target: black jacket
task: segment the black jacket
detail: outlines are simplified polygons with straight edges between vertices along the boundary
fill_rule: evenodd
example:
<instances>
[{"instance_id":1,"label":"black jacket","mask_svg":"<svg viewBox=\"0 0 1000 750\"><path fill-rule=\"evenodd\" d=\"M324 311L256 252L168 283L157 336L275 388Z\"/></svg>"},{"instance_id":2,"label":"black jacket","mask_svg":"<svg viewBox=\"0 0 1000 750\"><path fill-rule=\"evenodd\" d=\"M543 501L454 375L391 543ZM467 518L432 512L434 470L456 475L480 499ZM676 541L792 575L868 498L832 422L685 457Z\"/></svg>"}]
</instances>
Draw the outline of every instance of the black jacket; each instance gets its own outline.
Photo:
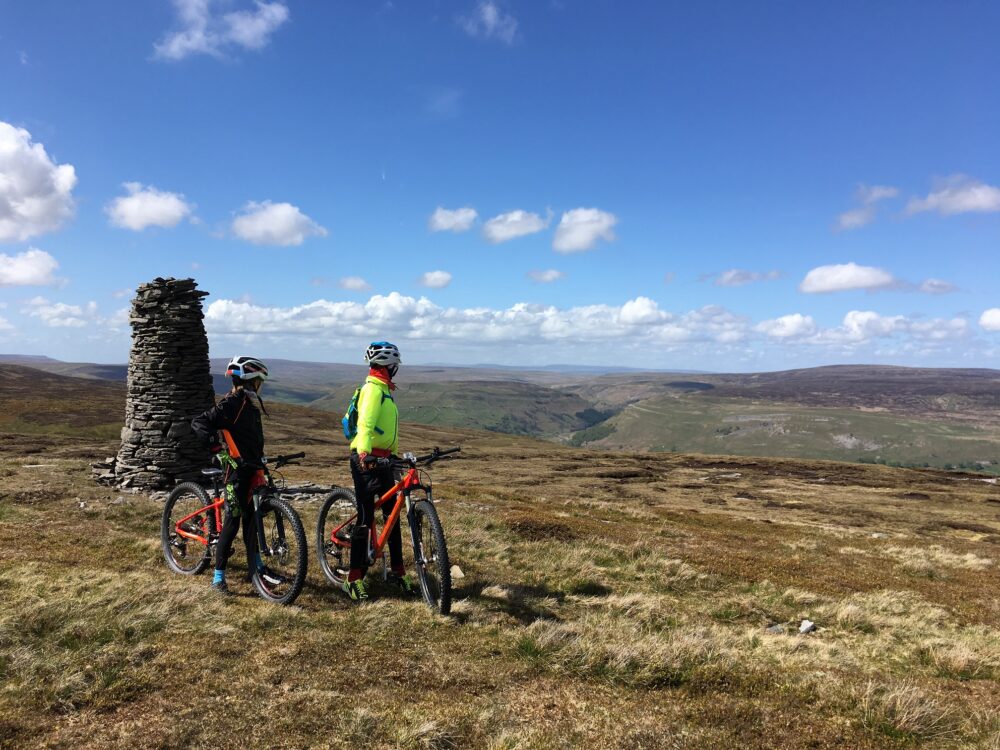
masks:
<instances>
[{"instance_id":1,"label":"black jacket","mask_svg":"<svg viewBox=\"0 0 1000 750\"><path fill-rule=\"evenodd\" d=\"M208 446L218 441L217 431L223 429L229 431L243 460L250 463L260 465L264 455L264 438L260 411L255 404L253 398L242 389L238 389L229 393L222 398L217 405L201 414L192 421L192 428L196 435Z\"/></svg>"}]
</instances>

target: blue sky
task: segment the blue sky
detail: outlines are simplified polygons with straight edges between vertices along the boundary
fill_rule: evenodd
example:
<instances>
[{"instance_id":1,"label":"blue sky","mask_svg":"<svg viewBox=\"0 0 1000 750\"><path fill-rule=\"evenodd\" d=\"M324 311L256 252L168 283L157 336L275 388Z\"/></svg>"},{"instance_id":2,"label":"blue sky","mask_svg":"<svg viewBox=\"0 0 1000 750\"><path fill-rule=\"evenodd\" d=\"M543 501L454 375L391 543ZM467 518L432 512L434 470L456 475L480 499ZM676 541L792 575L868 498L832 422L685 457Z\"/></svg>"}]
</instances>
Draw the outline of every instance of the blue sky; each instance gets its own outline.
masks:
<instances>
[{"instance_id":1,"label":"blue sky","mask_svg":"<svg viewBox=\"0 0 1000 750\"><path fill-rule=\"evenodd\" d=\"M326 361L356 361L368 340L386 337L400 344L405 362L542 364L567 362L726 370L757 370L848 362L997 367L1000 362L1000 150L995 145L1000 126L1000 6L991 2L702 3L522 2L333 2L222 0L63 3L0 1L0 351L43 354L69 360L124 361L128 350L128 291L155 276L194 276L209 293L206 323L216 357L238 352Z\"/></svg>"}]
</instances>

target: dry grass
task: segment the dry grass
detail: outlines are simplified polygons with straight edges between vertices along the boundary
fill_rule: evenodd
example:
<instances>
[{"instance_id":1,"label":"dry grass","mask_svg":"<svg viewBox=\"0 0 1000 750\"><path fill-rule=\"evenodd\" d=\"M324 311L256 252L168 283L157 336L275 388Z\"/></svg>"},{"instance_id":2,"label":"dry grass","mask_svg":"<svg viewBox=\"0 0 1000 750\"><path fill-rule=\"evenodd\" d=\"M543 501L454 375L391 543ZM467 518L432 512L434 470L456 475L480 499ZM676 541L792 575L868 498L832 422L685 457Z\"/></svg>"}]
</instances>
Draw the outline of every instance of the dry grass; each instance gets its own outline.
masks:
<instances>
[{"instance_id":1,"label":"dry grass","mask_svg":"<svg viewBox=\"0 0 1000 750\"><path fill-rule=\"evenodd\" d=\"M463 457L433 472L452 557L465 573L456 583L454 617L435 617L420 602L404 601L375 585L376 601L353 607L325 584L314 564L297 606L281 610L260 602L240 580L240 551L232 577L240 596L221 602L207 592L208 579L171 575L158 556L159 503L98 488L89 482L86 460L111 455L113 446L86 436L55 439L39 434L1 434L0 561L0 746L163 747L227 745L237 738L247 746L453 748L637 748L962 746L1000 749L1000 613L996 542L961 536L955 524L1000 524L995 487L934 473L804 462L671 455L617 457L489 434L404 426L412 448L463 443ZM274 452L304 448L310 461L289 478L330 483L346 481L337 428L309 412L279 405L268 429ZM316 503L298 505L311 538ZM803 617L817 622L817 632L798 635ZM724 487L727 505L706 503ZM936 574L914 572L924 560Z\"/></svg>"}]
</instances>

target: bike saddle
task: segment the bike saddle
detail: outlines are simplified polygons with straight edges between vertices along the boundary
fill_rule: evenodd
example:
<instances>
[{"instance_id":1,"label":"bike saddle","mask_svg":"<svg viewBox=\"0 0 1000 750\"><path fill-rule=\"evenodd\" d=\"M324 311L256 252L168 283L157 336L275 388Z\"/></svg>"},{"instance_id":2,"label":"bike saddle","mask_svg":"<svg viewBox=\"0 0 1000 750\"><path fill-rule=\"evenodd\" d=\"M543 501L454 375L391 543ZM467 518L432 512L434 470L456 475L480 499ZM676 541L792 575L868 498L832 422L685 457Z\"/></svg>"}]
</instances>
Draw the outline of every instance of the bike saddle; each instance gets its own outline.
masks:
<instances>
[{"instance_id":1,"label":"bike saddle","mask_svg":"<svg viewBox=\"0 0 1000 750\"><path fill-rule=\"evenodd\" d=\"M224 473L222 469L214 468L204 468L200 470L203 476L209 477L213 477L220 476Z\"/></svg>"}]
</instances>

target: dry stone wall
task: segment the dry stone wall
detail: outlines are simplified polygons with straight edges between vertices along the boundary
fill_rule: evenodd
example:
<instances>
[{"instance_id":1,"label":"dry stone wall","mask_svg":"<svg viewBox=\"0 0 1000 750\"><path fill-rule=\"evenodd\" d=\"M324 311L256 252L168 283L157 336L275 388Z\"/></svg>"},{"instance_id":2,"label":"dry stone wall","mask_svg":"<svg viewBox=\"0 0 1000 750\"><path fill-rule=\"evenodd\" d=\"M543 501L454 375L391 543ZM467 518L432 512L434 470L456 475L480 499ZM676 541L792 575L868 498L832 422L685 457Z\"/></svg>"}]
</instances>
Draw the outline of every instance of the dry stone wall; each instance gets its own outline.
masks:
<instances>
[{"instance_id":1,"label":"dry stone wall","mask_svg":"<svg viewBox=\"0 0 1000 750\"><path fill-rule=\"evenodd\" d=\"M191 419L215 404L209 358L208 343L203 321L202 298L209 293L198 290L194 279L159 278L137 288L130 317L133 338L128 370L126 413L120 448L113 467L116 483L123 487L150 489L168 488L180 480L198 478L200 468L209 464L209 455L191 430Z\"/></svg>"}]
</instances>

